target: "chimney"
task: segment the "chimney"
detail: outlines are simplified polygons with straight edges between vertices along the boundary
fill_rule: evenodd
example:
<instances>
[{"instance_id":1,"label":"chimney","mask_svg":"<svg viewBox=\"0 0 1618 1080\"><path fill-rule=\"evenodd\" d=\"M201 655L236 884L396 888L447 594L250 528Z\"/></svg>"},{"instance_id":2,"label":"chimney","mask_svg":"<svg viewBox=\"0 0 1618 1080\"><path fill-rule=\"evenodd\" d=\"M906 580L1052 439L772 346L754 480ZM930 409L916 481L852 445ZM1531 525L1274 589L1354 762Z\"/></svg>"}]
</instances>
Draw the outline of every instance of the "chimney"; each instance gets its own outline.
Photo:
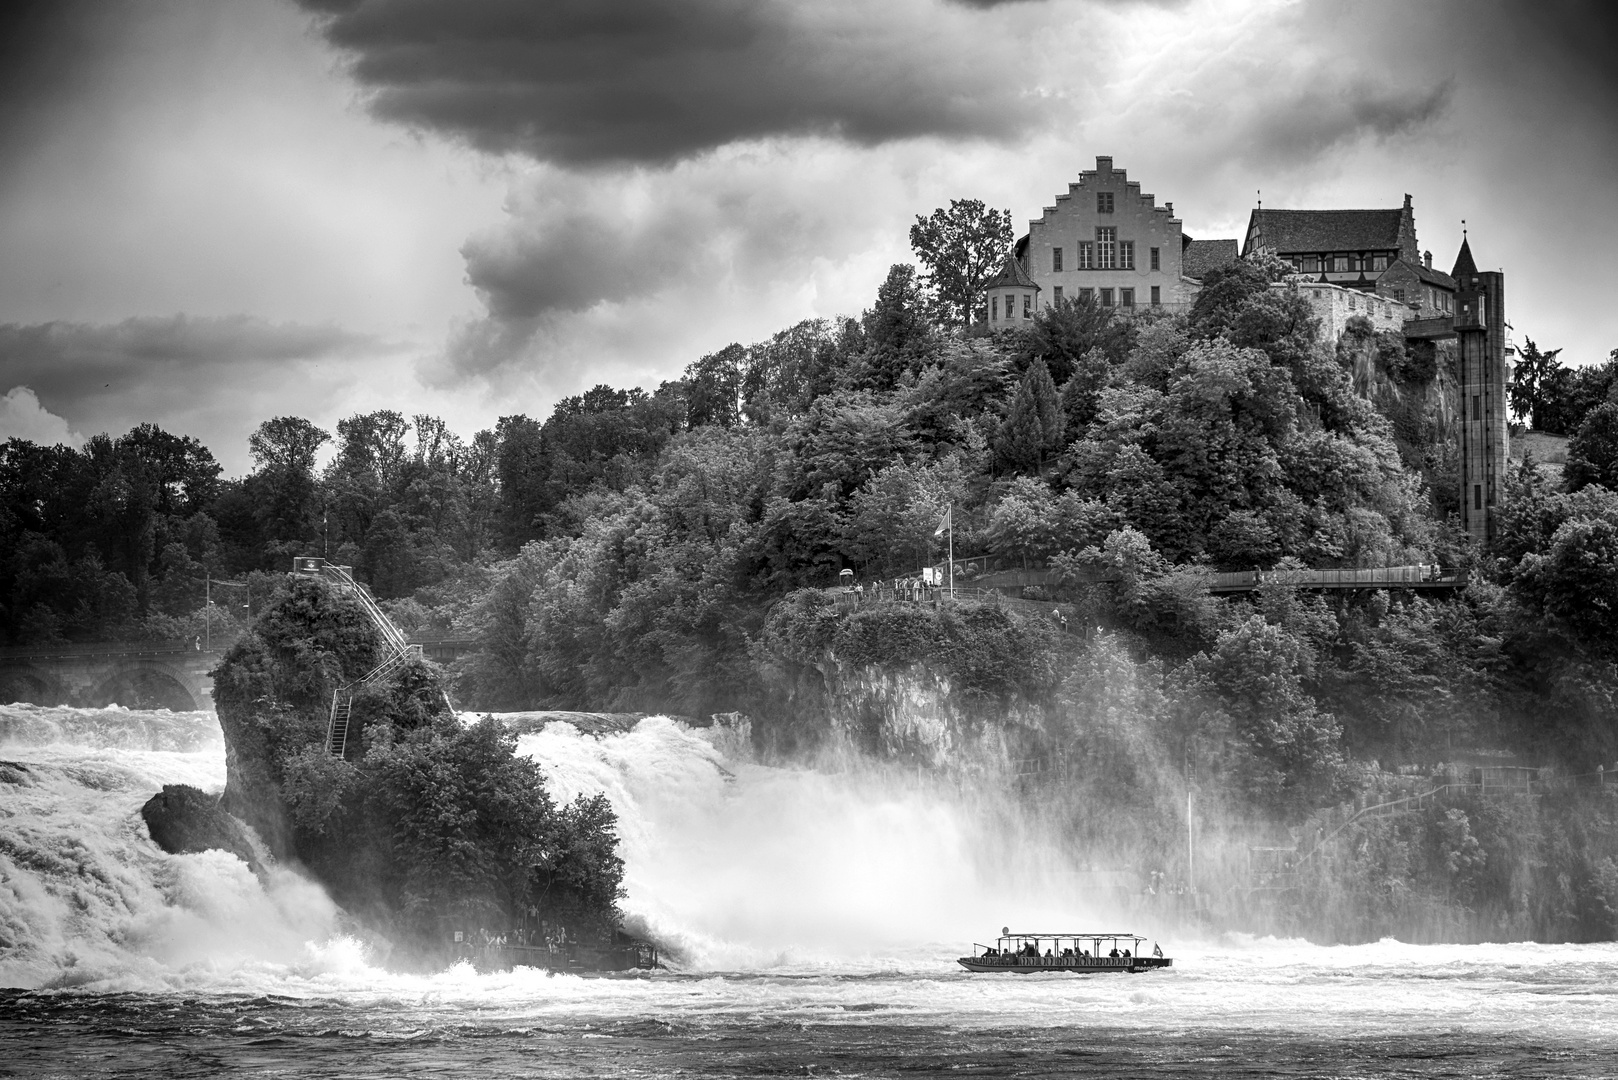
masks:
<instances>
[{"instance_id":1,"label":"chimney","mask_svg":"<svg viewBox=\"0 0 1618 1080\"><path fill-rule=\"evenodd\" d=\"M1096 172L1110 172L1113 168L1113 158L1110 156L1097 156L1096 163Z\"/></svg>"},{"instance_id":2,"label":"chimney","mask_svg":"<svg viewBox=\"0 0 1618 1080\"><path fill-rule=\"evenodd\" d=\"M1432 254L1430 250L1423 253L1423 260L1424 268L1430 270L1432 269Z\"/></svg>"}]
</instances>

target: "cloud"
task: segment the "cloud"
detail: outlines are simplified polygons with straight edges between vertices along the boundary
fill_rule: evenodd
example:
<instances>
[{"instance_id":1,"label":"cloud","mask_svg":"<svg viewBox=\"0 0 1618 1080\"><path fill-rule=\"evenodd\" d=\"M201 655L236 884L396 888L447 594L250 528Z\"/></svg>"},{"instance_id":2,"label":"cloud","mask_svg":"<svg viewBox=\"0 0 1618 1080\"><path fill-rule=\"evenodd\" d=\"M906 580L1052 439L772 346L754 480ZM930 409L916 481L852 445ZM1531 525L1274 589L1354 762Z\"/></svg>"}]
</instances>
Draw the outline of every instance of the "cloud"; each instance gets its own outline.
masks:
<instances>
[{"instance_id":1,"label":"cloud","mask_svg":"<svg viewBox=\"0 0 1618 1080\"><path fill-rule=\"evenodd\" d=\"M154 384L206 386L210 392L229 392L227 380L248 368L337 359L385 350L388 346L372 337L336 327L278 323L247 315L195 318L180 314L164 317L137 317L110 324L56 322L28 325L0 324L0 365L19 382L42 389L56 401L119 395Z\"/></svg>"},{"instance_id":2,"label":"cloud","mask_svg":"<svg viewBox=\"0 0 1618 1080\"><path fill-rule=\"evenodd\" d=\"M230 453L261 420L285 411L322 419L363 394L367 383L378 384L390 395L402 370L409 382L409 361L399 355L400 345L333 326L277 323L245 315L201 318L179 316L130 318L114 323L0 324L0 367L10 381L49 402L75 430L118 433L147 420L177 432L202 437L228 465L242 455Z\"/></svg>"},{"instance_id":3,"label":"cloud","mask_svg":"<svg viewBox=\"0 0 1618 1080\"><path fill-rule=\"evenodd\" d=\"M82 435L70 429L66 420L48 411L40 402L33 390L26 386L17 386L0 397L0 442L14 438L49 446L61 444L76 446L82 445L84 439Z\"/></svg>"},{"instance_id":4,"label":"cloud","mask_svg":"<svg viewBox=\"0 0 1618 1080\"><path fill-rule=\"evenodd\" d=\"M548 0L493 0L475 4L393 0L303 0L327 40L351 57L351 74L369 93L369 107L378 117L457 138L483 150L569 164L668 162L733 142L782 135L832 135L863 146L926 135L1011 141L1046 118L1043 102L1025 95L1017 77L1027 22L929 0L787 2L783 0Z\"/></svg>"},{"instance_id":5,"label":"cloud","mask_svg":"<svg viewBox=\"0 0 1618 1080\"><path fill-rule=\"evenodd\" d=\"M723 148L673 166L605 171L587 175L550 166L537 167L516 183L507 201L507 220L473 236L462 249L470 282L488 314L459 328L445 354L422 371L427 382L444 386L469 377L503 378L511 368L545 367L551 385L565 386L566 371L597 382L603 350L627 361L622 369L645 369L655 356L670 378L720 334L763 334L807 316L860 310L890 261L909 258L904 231L888 224L912 205L914 176L939 162L940 150L908 143L871 151L830 140L775 140ZM634 364L625 350L643 350L644 363Z\"/></svg>"}]
</instances>

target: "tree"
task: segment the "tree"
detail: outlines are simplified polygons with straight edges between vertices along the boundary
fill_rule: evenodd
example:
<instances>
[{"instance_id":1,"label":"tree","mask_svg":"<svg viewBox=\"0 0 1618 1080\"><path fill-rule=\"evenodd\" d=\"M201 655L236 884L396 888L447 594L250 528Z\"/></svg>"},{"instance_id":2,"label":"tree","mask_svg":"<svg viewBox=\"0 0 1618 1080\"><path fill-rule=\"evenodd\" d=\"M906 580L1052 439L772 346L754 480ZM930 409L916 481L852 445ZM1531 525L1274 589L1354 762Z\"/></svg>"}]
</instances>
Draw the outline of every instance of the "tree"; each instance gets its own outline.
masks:
<instances>
[{"instance_id":1,"label":"tree","mask_svg":"<svg viewBox=\"0 0 1618 1080\"><path fill-rule=\"evenodd\" d=\"M1120 365L1127 359L1133 346L1134 326L1129 320L1118 317L1116 308L1100 306L1091 296L1060 299L1050 306L1040 308L1022 337L1019 350L1019 367L1024 367L1035 357L1045 359L1054 381L1065 384L1081 367L1092 368L1086 378L1095 379L1093 352L1100 361L1103 382L1107 365Z\"/></svg>"},{"instance_id":2,"label":"tree","mask_svg":"<svg viewBox=\"0 0 1618 1080\"><path fill-rule=\"evenodd\" d=\"M875 305L864 313L862 320L866 347L855 370L857 386L882 391L893 390L907 374L914 374L935 355L938 344L933 325L932 304L913 265L895 263L878 291Z\"/></svg>"},{"instance_id":3,"label":"tree","mask_svg":"<svg viewBox=\"0 0 1618 1080\"><path fill-rule=\"evenodd\" d=\"M747 351L741 345L733 343L716 353L705 356L688 366L685 374L688 427L695 428L706 425L735 426L742 418L744 372L747 366Z\"/></svg>"},{"instance_id":4,"label":"tree","mask_svg":"<svg viewBox=\"0 0 1618 1080\"><path fill-rule=\"evenodd\" d=\"M951 325L969 326L979 312L986 283L998 272L1014 238L1011 212L989 208L979 199L952 199L948 209L938 208L927 219L918 216L910 231L910 242L920 262L927 268L926 280L948 310Z\"/></svg>"},{"instance_id":5,"label":"tree","mask_svg":"<svg viewBox=\"0 0 1618 1080\"><path fill-rule=\"evenodd\" d=\"M1564 477L1569 491L1575 491L1592 483L1618 492L1618 403L1608 402L1595 409L1585 419L1569 443Z\"/></svg>"},{"instance_id":6,"label":"tree","mask_svg":"<svg viewBox=\"0 0 1618 1080\"><path fill-rule=\"evenodd\" d=\"M330 434L300 417L278 417L264 422L249 438L249 452L258 468L253 478L254 516L258 521L267 556L284 555L315 537L318 496L314 468L319 447L330 440Z\"/></svg>"},{"instance_id":7,"label":"tree","mask_svg":"<svg viewBox=\"0 0 1618 1080\"><path fill-rule=\"evenodd\" d=\"M1520 418L1527 418L1530 428L1540 428L1547 399L1546 395L1561 367L1558 357L1560 348L1542 352L1532 338L1526 338L1524 347L1514 368L1512 379L1508 387L1508 397L1512 411Z\"/></svg>"},{"instance_id":8,"label":"tree","mask_svg":"<svg viewBox=\"0 0 1618 1080\"><path fill-rule=\"evenodd\" d=\"M997 449L1002 464L1015 471L1038 470L1061 450L1065 419L1060 399L1047 367L1042 360L1036 360L1024 375L1010 410L1001 428Z\"/></svg>"}]
</instances>

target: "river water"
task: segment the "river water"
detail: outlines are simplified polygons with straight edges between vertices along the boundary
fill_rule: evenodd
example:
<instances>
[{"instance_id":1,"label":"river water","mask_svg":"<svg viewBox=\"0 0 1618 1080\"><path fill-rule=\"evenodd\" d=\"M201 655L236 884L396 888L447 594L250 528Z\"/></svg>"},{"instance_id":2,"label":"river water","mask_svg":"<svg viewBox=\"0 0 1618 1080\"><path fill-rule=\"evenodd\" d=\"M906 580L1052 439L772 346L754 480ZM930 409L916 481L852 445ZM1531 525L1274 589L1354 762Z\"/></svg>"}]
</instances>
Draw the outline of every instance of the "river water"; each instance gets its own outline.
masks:
<instances>
[{"instance_id":1,"label":"river water","mask_svg":"<svg viewBox=\"0 0 1618 1080\"><path fill-rule=\"evenodd\" d=\"M163 782L223 786L223 747L213 715L0 705L0 988L0 1076L915 1076L919 1075L1618 1076L1618 945L1314 946L1304 942L1187 936L1155 927L1176 967L1140 976L966 975L952 959L1007 921L1069 926L1114 917L1081 904L1037 829L1009 829L1003 811L882 772L772 768L749 761L739 739L652 718L625 733L592 739L560 724L521 739L560 796L604 790L620 813L630 925L662 943L672 970L650 975L579 977L525 971L480 975L467 968L403 975L385 967L387 944L360 936L317 886L283 869L263 885L229 854L166 856L147 837L137 809Z\"/></svg>"}]
</instances>

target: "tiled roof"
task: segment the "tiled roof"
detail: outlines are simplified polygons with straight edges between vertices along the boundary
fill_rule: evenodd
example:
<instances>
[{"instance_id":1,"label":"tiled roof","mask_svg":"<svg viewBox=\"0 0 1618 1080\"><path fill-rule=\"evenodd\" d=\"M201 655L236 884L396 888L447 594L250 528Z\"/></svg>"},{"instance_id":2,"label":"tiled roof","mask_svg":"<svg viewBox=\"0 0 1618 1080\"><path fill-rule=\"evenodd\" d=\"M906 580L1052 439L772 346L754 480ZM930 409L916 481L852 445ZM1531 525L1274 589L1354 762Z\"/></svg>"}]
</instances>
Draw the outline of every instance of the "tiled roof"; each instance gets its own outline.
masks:
<instances>
[{"instance_id":1,"label":"tiled roof","mask_svg":"<svg viewBox=\"0 0 1618 1080\"><path fill-rule=\"evenodd\" d=\"M1221 239L1217 240L1190 240L1183 245L1182 264L1182 275L1200 281L1209 271L1236 261L1239 257L1239 245L1236 239Z\"/></svg>"},{"instance_id":2,"label":"tiled roof","mask_svg":"<svg viewBox=\"0 0 1618 1080\"><path fill-rule=\"evenodd\" d=\"M1456 287L1456 280L1450 275L1427 267L1423 265L1416 265L1413 269L1420 280L1430 284L1434 284L1453 291Z\"/></svg>"},{"instance_id":3,"label":"tiled roof","mask_svg":"<svg viewBox=\"0 0 1618 1080\"><path fill-rule=\"evenodd\" d=\"M1249 234L1257 230L1257 244L1283 254L1370 250L1399 248L1402 211L1398 209L1384 210L1254 210Z\"/></svg>"},{"instance_id":4,"label":"tiled roof","mask_svg":"<svg viewBox=\"0 0 1618 1080\"><path fill-rule=\"evenodd\" d=\"M1039 286L1030 278L1014 254L1008 254L1000 272L984 286L986 290L999 287L1018 286L1039 290Z\"/></svg>"},{"instance_id":5,"label":"tiled roof","mask_svg":"<svg viewBox=\"0 0 1618 1080\"><path fill-rule=\"evenodd\" d=\"M1473 276L1477 274L1477 269L1471 253L1468 240L1463 237L1463 243L1458 253L1457 259L1451 274L1456 278Z\"/></svg>"}]
</instances>

